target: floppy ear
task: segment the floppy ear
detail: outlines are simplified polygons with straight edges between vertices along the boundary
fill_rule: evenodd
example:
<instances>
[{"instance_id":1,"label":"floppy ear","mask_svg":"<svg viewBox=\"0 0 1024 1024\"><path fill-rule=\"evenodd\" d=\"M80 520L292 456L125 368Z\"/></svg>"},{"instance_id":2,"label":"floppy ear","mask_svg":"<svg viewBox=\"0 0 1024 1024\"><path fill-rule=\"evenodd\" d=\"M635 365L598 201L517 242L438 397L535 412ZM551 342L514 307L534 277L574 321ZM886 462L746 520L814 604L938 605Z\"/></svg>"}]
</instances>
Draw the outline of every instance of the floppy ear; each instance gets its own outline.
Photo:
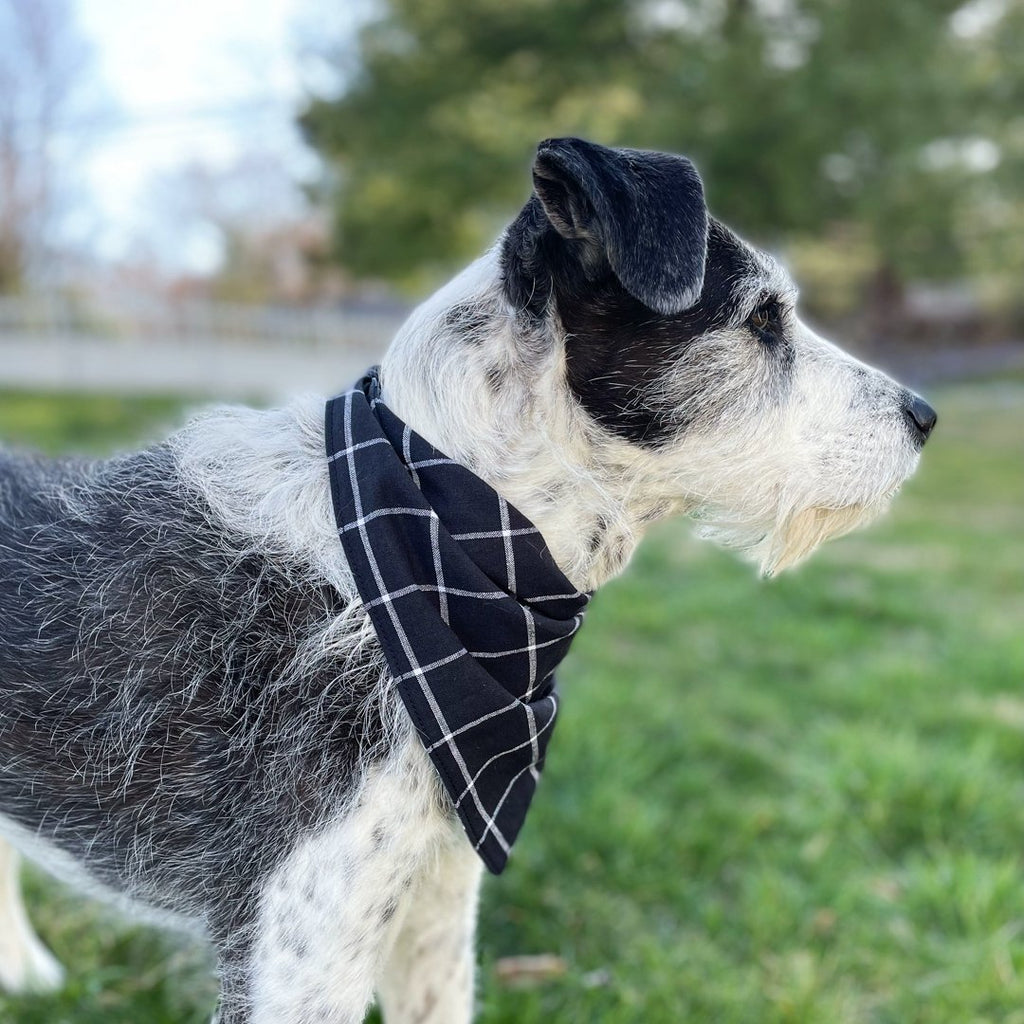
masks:
<instances>
[{"instance_id":1,"label":"floppy ear","mask_svg":"<svg viewBox=\"0 0 1024 1024\"><path fill-rule=\"evenodd\" d=\"M707 244L707 213L701 180L691 162L682 156L626 149L611 149L574 138L550 139L539 145L533 168L534 189L552 226L565 239L588 240L600 246L619 281L630 294L649 307L663 314L677 313L695 304L701 293Z\"/></svg>"}]
</instances>

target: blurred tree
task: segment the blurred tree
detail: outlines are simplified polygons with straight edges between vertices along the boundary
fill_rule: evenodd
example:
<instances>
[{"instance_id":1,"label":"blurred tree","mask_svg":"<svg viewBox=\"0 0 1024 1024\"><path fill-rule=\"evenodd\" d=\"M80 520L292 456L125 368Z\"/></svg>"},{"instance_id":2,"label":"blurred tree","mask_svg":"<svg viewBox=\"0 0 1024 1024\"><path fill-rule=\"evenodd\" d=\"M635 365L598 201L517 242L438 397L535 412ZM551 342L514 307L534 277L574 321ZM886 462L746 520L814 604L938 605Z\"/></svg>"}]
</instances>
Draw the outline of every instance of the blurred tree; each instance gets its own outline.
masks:
<instances>
[{"instance_id":1,"label":"blurred tree","mask_svg":"<svg viewBox=\"0 0 1024 1024\"><path fill-rule=\"evenodd\" d=\"M152 178L145 195L145 209L133 247L135 260L150 264L164 276L188 280L192 274L202 277L210 294L217 299L240 302L278 302L307 300L324 286L316 267L327 247L327 232L322 211L311 209L286 160L274 152L254 148L226 166L217 168L196 161Z\"/></svg>"},{"instance_id":2,"label":"blurred tree","mask_svg":"<svg viewBox=\"0 0 1024 1024\"><path fill-rule=\"evenodd\" d=\"M355 272L396 278L439 271L477 251L526 193L525 171L533 145L546 135L581 134L606 143L665 148L689 153L706 177L712 209L744 230L775 242L857 225L858 246L875 252L876 295L887 296L908 276L946 277L969 269L980 211L1015 205L1024 153L1020 112L1024 42L1020 0L732 0L379 0L376 16L360 30L353 54L335 61L341 87L336 96L313 100L300 119L309 141L327 158L336 179L336 253Z\"/></svg>"},{"instance_id":3,"label":"blurred tree","mask_svg":"<svg viewBox=\"0 0 1024 1024\"><path fill-rule=\"evenodd\" d=\"M69 0L0 0L0 293L15 289L32 266L40 264L48 233L60 210L62 173L66 171L56 139L61 119L75 99L90 52L76 28Z\"/></svg>"}]
</instances>

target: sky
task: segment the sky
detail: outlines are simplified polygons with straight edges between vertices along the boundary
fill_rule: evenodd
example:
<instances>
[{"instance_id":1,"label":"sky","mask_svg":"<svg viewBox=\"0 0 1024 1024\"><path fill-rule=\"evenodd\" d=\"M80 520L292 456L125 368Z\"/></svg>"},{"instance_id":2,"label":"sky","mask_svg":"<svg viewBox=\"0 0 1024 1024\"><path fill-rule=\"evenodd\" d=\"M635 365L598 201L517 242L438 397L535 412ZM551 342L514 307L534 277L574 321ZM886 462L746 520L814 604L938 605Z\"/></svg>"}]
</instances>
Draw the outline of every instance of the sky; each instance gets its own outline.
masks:
<instances>
[{"instance_id":1,"label":"sky","mask_svg":"<svg viewBox=\"0 0 1024 1024\"><path fill-rule=\"evenodd\" d=\"M129 256L148 232L160 232L150 210L154 180L172 174L175 169L197 161L214 168L227 168L246 152L269 152L279 156L298 179L314 173L315 164L294 127L294 113L315 66L299 58L301 37L317 30L311 0L146 0L137 4L120 0L75 0L79 28L91 44L101 111L83 144L82 215L80 224L89 234L88 246L101 257L115 260ZM170 262L195 271L211 270L218 259L217 241L198 233L192 240L178 233L176 252L164 253ZM334 3L330 31L338 31L346 0Z\"/></svg>"}]
</instances>

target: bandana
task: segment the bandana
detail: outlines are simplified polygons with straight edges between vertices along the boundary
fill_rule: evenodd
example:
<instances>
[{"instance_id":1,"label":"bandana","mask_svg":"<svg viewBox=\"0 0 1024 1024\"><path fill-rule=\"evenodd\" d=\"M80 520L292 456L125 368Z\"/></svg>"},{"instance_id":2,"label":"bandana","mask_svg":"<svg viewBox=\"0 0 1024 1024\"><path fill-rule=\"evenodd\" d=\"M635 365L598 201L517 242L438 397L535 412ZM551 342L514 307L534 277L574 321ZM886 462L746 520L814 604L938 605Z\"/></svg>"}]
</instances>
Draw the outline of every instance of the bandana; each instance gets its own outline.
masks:
<instances>
[{"instance_id":1,"label":"bandana","mask_svg":"<svg viewBox=\"0 0 1024 1024\"><path fill-rule=\"evenodd\" d=\"M376 367L344 394L326 403L326 441L333 505L340 538L363 605L370 618L402 700L477 853L492 872L500 874L525 817L538 780L558 710L553 674L581 624L589 594L577 592L558 568L536 527L479 477L432 446L389 410L381 399Z\"/></svg>"}]
</instances>

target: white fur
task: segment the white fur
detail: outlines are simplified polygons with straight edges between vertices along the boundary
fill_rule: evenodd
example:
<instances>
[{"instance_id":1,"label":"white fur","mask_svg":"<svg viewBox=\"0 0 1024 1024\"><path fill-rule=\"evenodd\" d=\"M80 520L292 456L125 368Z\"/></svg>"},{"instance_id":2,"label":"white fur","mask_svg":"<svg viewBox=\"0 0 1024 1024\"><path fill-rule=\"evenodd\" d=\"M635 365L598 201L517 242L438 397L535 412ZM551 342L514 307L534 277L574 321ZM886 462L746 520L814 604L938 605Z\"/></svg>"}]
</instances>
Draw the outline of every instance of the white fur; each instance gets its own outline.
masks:
<instances>
[{"instance_id":1,"label":"white fur","mask_svg":"<svg viewBox=\"0 0 1024 1024\"><path fill-rule=\"evenodd\" d=\"M442 808L435 774L418 740L410 738L390 764L369 772L346 817L296 847L268 883L261 901L257 942L252 963L253 1024L326 1020L342 1024L361 1022L390 961L396 956L406 961L410 944L406 925L416 921L415 899L453 852L468 847L449 815ZM458 950L461 989L471 990L472 964L463 962L468 949L463 941ZM432 1019L458 1022L459 1017L430 1018L401 1011L391 1019L411 1022ZM403 993L412 999L408 978L403 979ZM436 985L436 977L424 976L424 985ZM416 933L410 942L416 946L424 937ZM444 928L444 917L428 927ZM399 953L391 952L398 939Z\"/></svg>"}]
</instances>

